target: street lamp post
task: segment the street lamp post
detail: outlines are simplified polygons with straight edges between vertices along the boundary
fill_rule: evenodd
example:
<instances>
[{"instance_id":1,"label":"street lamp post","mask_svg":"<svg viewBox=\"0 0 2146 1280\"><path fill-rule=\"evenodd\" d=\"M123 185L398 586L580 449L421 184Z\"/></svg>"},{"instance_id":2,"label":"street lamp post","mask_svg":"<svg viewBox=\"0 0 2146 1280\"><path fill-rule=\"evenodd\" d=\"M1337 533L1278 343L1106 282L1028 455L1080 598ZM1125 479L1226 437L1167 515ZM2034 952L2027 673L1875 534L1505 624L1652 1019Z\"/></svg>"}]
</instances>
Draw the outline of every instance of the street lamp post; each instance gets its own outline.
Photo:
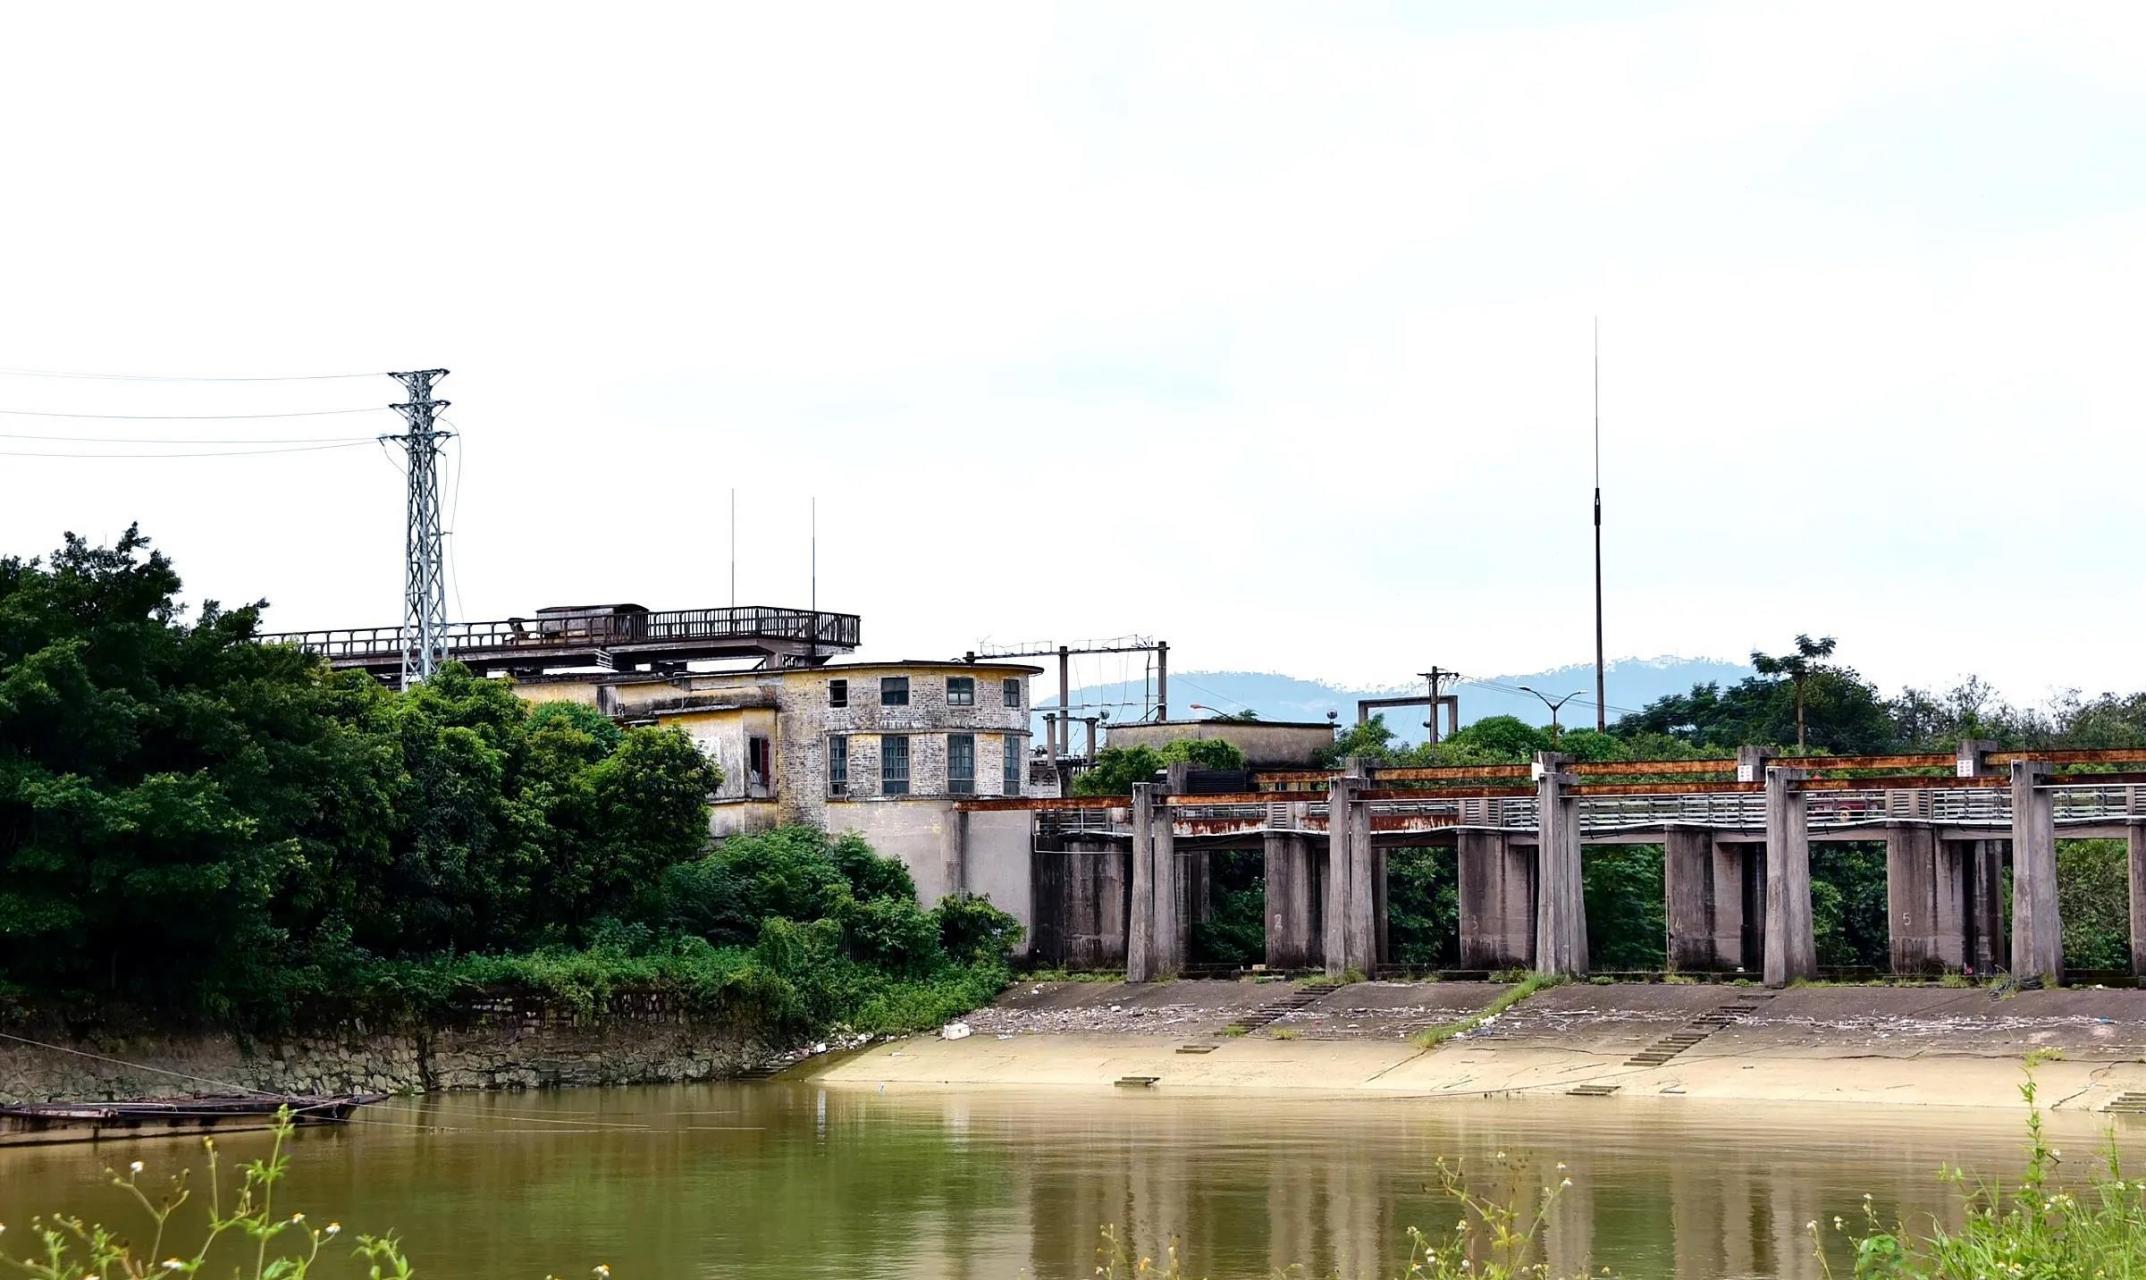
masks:
<instances>
[{"instance_id":1,"label":"street lamp post","mask_svg":"<svg viewBox=\"0 0 2146 1280\"><path fill-rule=\"evenodd\" d=\"M1519 685L1520 689L1538 698L1549 709L1552 720L1552 741L1553 749L1560 742L1561 728L1559 721L1559 713L1563 705L1584 691L1573 691L1554 700L1531 687Z\"/></svg>"}]
</instances>

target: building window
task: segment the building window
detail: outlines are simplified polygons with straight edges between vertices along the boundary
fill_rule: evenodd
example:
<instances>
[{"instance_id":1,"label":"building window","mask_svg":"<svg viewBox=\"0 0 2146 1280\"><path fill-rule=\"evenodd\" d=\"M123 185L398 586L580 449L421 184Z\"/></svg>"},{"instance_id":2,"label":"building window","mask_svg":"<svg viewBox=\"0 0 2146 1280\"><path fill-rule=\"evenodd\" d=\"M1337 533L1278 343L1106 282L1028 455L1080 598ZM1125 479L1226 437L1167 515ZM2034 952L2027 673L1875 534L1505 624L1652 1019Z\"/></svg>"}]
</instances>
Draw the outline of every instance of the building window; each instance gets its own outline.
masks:
<instances>
[{"instance_id":1,"label":"building window","mask_svg":"<svg viewBox=\"0 0 2146 1280\"><path fill-rule=\"evenodd\" d=\"M971 677L949 677L947 681L947 702L949 706L975 706L975 680Z\"/></svg>"},{"instance_id":2,"label":"building window","mask_svg":"<svg viewBox=\"0 0 2146 1280\"><path fill-rule=\"evenodd\" d=\"M849 743L846 735L833 735L828 740L827 774L828 778L828 795L838 797L847 795L849 783Z\"/></svg>"},{"instance_id":3,"label":"building window","mask_svg":"<svg viewBox=\"0 0 2146 1280\"><path fill-rule=\"evenodd\" d=\"M835 679L830 681L828 688L829 696L829 701L828 705L832 708L846 708L848 704L848 681L844 679Z\"/></svg>"},{"instance_id":4,"label":"building window","mask_svg":"<svg viewBox=\"0 0 2146 1280\"><path fill-rule=\"evenodd\" d=\"M948 739L947 764L947 793L953 795L968 795L975 793L975 771L976 765L975 738L974 734L949 734Z\"/></svg>"},{"instance_id":5,"label":"building window","mask_svg":"<svg viewBox=\"0 0 2146 1280\"><path fill-rule=\"evenodd\" d=\"M1022 794L1022 774L1023 764L1022 739L1010 734L1003 737L1003 778L1001 794L1008 796L1018 796Z\"/></svg>"},{"instance_id":6,"label":"building window","mask_svg":"<svg viewBox=\"0 0 2146 1280\"><path fill-rule=\"evenodd\" d=\"M900 736L885 736L880 739L881 793L885 795L907 795L910 789L910 755L908 738Z\"/></svg>"},{"instance_id":7,"label":"building window","mask_svg":"<svg viewBox=\"0 0 2146 1280\"><path fill-rule=\"evenodd\" d=\"M883 677L880 682L880 706L909 706L909 679L905 677Z\"/></svg>"},{"instance_id":8,"label":"building window","mask_svg":"<svg viewBox=\"0 0 2146 1280\"><path fill-rule=\"evenodd\" d=\"M1008 708L1017 708L1022 706L1022 682L1017 678L1007 678L1002 681L1002 697L1003 705Z\"/></svg>"},{"instance_id":9,"label":"building window","mask_svg":"<svg viewBox=\"0 0 2146 1280\"><path fill-rule=\"evenodd\" d=\"M765 797L770 794L771 780L771 757L769 739L758 736L750 736L747 741L748 785L748 796Z\"/></svg>"}]
</instances>

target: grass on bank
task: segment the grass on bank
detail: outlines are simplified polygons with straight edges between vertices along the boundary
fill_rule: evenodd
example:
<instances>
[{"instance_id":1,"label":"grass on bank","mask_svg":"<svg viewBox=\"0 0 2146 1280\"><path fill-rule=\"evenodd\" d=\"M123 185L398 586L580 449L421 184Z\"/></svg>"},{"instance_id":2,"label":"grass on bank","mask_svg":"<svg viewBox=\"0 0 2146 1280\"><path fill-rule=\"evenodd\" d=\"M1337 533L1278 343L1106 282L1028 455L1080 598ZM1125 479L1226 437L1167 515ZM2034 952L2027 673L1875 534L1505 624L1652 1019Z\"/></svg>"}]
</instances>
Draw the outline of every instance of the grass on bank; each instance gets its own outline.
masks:
<instances>
[{"instance_id":1,"label":"grass on bank","mask_svg":"<svg viewBox=\"0 0 2146 1280\"><path fill-rule=\"evenodd\" d=\"M1453 1038L1472 1030L1543 990L1563 984L1566 980L1563 976L1529 973L1502 991L1487 1006L1466 1017L1419 1032L1412 1040L1421 1048L1433 1049Z\"/></svg>"}]
</instances>

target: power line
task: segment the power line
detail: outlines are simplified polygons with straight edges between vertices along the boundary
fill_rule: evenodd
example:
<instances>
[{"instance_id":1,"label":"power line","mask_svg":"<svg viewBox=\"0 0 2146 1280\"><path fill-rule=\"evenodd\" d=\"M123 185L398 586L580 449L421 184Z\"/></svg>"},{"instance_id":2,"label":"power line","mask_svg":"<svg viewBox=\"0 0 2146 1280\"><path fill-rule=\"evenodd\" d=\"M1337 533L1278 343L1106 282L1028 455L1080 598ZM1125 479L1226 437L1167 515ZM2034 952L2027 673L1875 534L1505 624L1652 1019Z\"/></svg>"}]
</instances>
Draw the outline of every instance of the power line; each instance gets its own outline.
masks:
<instances>
[{"instance_id":1,"label":"power line","mask_svg":"<svg viewBox=\"0 0 2146 1280\"><path fill-rule=\"evenodd\" d=\"M469 617L460 592L460 578L458 560L456 556L460 489L464 472L464 445L462 436L457 432L451 437L454 447L453 470L454 476L447 518L445 546L448 559L448 568L457 610L465 618ZM455 425L448 421L447 426Z\"/></svg>"},{"instance_id":2,"label":"power line","mask_svg":"<svg viewBox=\"0 0 2146 1280\"><path fill-rule=\"evenodd\" d=\"M26 451L0 451L0 456L23 458L78 459L89 460L166 459L248 456L313 452L356 447L375 442L370 438L340 442L276 448L205 451L154 452L150 453L122 452L69 453Z\"/></svg>"},{"instance_id":3,"label":"power line","mask_svg":"<svg viewBox=\"0 0 2146 1280\"><path fill-rule=\"evenodd\" d=\"M71 435L47 435L0 432L0 439L78 443L113 443L179 445L273 445L300 444L362 443L382 439L375 437L227 438L108 437L86 437Z\"/></svg>"},{"instance_id":4,"label":"power line","mask_svg":"<svg viewBox=\"0 0 2146 1280\"><path fill-rule=\"evenodd\" d=\"M0 415L69 419L191 421L216 421L258 419L278 419L375 413L386 411L387 406L264 413L216 414L127 414L42 411L15 409L0 409Z\"/></svg>"},{"instance_id":5,"label":"power line","mask_svg":"<svg viewBox=\"0 0 2146 1280\"><path fill-rule=\"evenodd\" d=\"M320 375L280 375L223 377L215 376L113 374L107 373L0 368L0 375L35 378L117 381L235 383L282 382L335 380L393 376L381 372L343 373Z\"/></svg>"}]
</instances>

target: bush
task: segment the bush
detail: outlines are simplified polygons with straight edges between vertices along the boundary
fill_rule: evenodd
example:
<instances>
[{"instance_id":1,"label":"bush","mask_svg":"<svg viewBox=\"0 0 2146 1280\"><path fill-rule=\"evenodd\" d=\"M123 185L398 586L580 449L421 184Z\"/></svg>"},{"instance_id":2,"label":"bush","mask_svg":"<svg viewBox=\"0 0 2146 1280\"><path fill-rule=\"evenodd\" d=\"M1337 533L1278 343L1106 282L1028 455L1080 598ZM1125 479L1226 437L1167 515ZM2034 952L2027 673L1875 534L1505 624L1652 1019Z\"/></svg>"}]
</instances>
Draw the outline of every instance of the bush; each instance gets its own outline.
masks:
<instances>
[{"instance_id":1,"label":"bush","mask_svg":"<svg viewBox=\"0 0 2146 1280\"><path fill-rule=\"evenodd\" d=\"M956 963L1003 963L1023 936L1022 927L1014 917L992 905L987 898L979 896L954 896L942 900L933 910L941 950Z\"/></svg>"},{"instance_id":2,"label":"bush","mask_svg":"<svg viewBox=\"0 0 2146 1280\"><path fill-rule=\"evenodd\" d=\"M929 971L945 958L941 951L939 923L918 906L913 898L882 898L849 903L842 916L845 951L856 961L909 977Z\"/></svg>"}]
</instances>

